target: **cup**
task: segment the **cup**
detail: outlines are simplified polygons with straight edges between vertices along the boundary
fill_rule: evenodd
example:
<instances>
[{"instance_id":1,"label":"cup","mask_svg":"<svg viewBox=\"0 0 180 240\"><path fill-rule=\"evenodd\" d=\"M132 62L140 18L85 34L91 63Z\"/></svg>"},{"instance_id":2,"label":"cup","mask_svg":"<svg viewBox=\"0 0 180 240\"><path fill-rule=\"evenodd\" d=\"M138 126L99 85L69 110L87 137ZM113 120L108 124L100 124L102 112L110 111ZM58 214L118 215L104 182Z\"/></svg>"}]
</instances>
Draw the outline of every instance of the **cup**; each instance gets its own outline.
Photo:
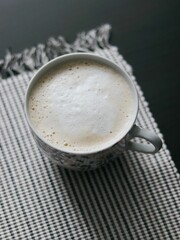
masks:
<instances>
[{"instance_id":1,"label":"cup","mask_svg":"<svg viewBox=\"0 0 180 240\"><path fill-rule=\"evenodd\" d=\"M162 142L160 138L154 133L146 129L141 128L135 124L138 112L138 95L135 87L129 75L120 67L114 63L102 57L89 53L73 53L71 54L67 54L56 58L52 60L40 68L33 77L30 82L28 86L25 98L25 110L26 118L28 123L34 139L37 145L41 151L44 155L55 163L62 167L74 170L91 170L103 165L108 162L112 160L115 153L116 154L128 150L135 151L147 154L155 154L160 150L162 146ZM135 101L132 121L130 123L123 131L122 135L112 143L100 150L96 150L88 152L75 153L68 150L65 151L54 146L41 136L35 128L30 118L28 108L29 95L36 82L40 79L43 74L46 73L54 68L58 65L59 66L68 60L77 60L79 59L90 60L99 63L104 64L115 70L119 72L129 84L134 95L134 101ZM148 143L141 143L135 142L132 140L136 137L147 140Z\"/></svg>"}]
</instances>

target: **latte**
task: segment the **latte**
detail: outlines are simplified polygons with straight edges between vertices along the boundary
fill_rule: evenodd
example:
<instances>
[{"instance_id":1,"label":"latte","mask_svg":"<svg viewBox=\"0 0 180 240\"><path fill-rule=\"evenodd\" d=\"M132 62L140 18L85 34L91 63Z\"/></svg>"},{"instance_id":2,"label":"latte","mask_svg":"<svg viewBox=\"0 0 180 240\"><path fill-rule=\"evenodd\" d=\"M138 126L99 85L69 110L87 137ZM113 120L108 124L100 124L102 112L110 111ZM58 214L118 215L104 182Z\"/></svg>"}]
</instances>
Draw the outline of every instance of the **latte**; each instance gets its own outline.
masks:
<instances>
[{"instance_id":1,"label":"latte","mask_svg":"<svg viewBox=\"0 0 180 240\"><path fill-rule=\"evenodd\" d=\"M71 151L75 153L89 151L93 149L98 150L109 144L114 139L118 139L118 137L131 122L134 117L134 96L131 87L124 77L121 73L107 65L99 63L94 60L72 60L59 65L45 73L41 77L31 90L28 102L28 110L31 121L34 127L41 137L56 148L63 150Z\"/></svg>"}]
</instances>

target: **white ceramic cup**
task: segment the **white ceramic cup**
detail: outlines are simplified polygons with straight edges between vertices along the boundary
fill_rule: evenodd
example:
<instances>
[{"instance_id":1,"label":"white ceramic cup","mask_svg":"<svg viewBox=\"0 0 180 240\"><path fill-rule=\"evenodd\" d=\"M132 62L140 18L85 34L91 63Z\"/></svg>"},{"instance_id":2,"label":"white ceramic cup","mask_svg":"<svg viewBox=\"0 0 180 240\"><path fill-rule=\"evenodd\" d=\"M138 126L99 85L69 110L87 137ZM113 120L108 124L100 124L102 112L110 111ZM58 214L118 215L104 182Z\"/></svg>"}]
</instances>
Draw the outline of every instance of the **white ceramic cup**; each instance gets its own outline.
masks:
<instances>
[{"instance_id":1,"label":"white ceramic cup","mask_svg":"<svg viewBox=\"0 0 180 240\"><path fill-rule=\"evenodd\" d=\"M162 146L162 142L160 138L154 133L146 129L143 129L134 124L136 120L138 111L138 95L135 87L129 75L122 69L117 65L107 59L101 57L94 54L88 53L74 53L68 54L55 58L40 68L31 80L28 86L26 95L25 100L25 111L26 117L32 133L33 137L39 148L46 156L54 162L63 167L72 169L77 170L90 170L98 167L109 161L113 158L113 154L118 152L118 155L121 151L128 150L137 151L139 152L153 154L159 151ZM77 153L76 154L70 151L66 151L58 148L54 146L41 136L37 131L33 125L29 116L28 107L28 102L30 93L35 84L41 77L44 73L49 71L58 65L59 66L63 63L69 60L77 60L82 59L95 61L97 63L101 63L106 65L114 69L120 73L130 85L133 93L135 102L134 107L134 115L131 122L127 126L125 130L124 128L121 135L120 135L118 140L116 139L102 149L98 151L85 152ZM136 137L141 138L146 140L149 142L147 144L134 142L132 140Z\"/></svg>"}]
</instances>

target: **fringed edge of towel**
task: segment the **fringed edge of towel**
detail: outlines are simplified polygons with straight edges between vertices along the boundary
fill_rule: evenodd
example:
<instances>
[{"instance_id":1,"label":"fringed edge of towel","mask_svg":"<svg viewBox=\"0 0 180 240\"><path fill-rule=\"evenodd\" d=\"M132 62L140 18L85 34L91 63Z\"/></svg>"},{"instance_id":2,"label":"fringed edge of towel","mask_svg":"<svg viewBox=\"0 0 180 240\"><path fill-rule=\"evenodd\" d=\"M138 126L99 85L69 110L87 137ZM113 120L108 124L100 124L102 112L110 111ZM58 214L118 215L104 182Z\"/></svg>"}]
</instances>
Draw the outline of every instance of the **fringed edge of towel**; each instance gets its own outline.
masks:
<instances>
[{"instance_id":1,"label":"fringed edge of towel","mask_svg":"<svg viewBox=\"0 0 180 240\"><path fill-rule=\"evenodd\" d=\"M93 51L98 48L110 48L109 39L111 27L109 24L105 24L92 30L78 34L76 39L73 43L69 44L64 37L60 36L56 38L53 37L49 38L45 44L39 44L29 49L25 49L22 53L13 54L9 49L7 52L3 60L0 60L0 77L5 78L22 73L24 71L31 71L37 69L46 63L50 60L58 56L69 53L76 52L82 52Z\"/></svg>"}]
</instances>

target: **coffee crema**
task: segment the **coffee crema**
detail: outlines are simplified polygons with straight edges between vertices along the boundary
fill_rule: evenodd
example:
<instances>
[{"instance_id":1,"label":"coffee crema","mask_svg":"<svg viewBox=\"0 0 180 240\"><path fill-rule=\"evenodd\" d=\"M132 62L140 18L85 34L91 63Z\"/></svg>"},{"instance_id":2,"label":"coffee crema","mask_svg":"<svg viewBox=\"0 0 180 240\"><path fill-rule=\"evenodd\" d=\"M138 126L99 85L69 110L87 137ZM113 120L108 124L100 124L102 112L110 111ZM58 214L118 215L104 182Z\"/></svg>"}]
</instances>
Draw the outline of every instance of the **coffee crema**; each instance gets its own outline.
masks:
<instances>
[{"instance_id":1,"label":"coffee crema","mask_svg":"<svg viewBox=\"0 0 180 240\"><path fill-rule=\"evenodd\" d=\"M60 64L43 75L33 87L29 95L28 110L31 121L34 127L41 137L56 148L67 151L77 152L85 152L102 149L107 145L112 142L112 139L118 139L118 137L126 128L134 116L134 96L131 87L121 73L107 65L99 63L94 60L73 60Z\"/></svg>"}]
</instances>

